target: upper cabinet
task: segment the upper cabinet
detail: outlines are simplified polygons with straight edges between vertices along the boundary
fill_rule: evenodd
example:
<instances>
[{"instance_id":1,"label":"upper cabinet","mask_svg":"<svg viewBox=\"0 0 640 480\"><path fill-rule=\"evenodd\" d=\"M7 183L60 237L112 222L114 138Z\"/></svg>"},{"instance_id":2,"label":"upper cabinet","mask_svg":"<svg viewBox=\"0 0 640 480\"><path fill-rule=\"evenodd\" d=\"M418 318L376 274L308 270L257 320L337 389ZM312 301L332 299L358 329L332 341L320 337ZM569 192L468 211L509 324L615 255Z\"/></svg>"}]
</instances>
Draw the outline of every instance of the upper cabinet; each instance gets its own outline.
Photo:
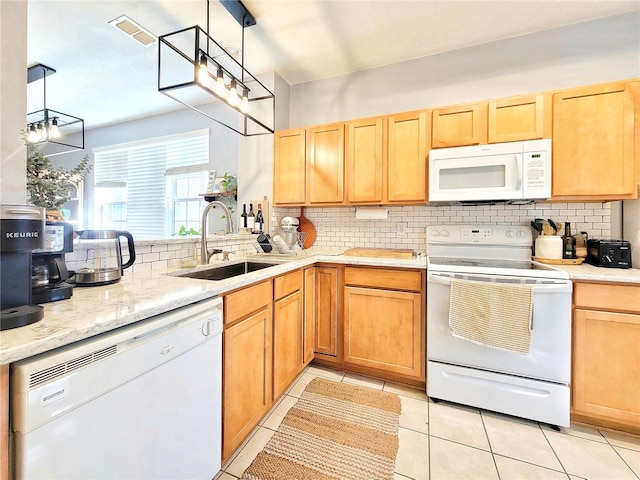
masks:
<instances>
[{"instance_id":1,"label":"upper cabinet","mask_svg":"<svg viewBox=\"0 0 640 480\"><path fill-rule=\"evenodd\" d=\"M274 204L279 205L302 205L305 201L306 171L306 133L304 128L275 132L274 174Z\"/></svg>"},{"instance_id":2,"label":"upper cabinet","mask_svg":"<svg viewBox=\"0 0 640 480\"><path fill-rule=\"evenodd\" d=\"M385 167L386 177L385 191L386 195L386 204L427 202L427 161L429 148L427 134L428 130L427 119L427 111L395 115L388 117L387 156Z\"/></svg>"},{"instance_id":3,"label":"upper cabinet","mask_svg":"<svg viewBox=\"0 0 640 480\"><path fill-rule=\"evenodd\" d=\"M438 148L462 146L474 145L486 143L486 103L475 103L444 108L434 109L432 115L432 148Z\"/></svg>"},{"instance_id":4,"label":"upper cabinet","mask_svg":"<svg viewBox=\"0 0 640 480\"><path fill-rule=\"evenodd\" d=\"M487 123L488 143L494 143L551 138L551 94L539 94L513 97L490 101L488 105L488 119Z\"/></svg>"},{"instance_id":5,"label":"upper cabinet","mask_svg":"<svg viewBox=\"0 0 640 480\"><path fill-rule=\"evenodd\" d=\"M307 160L306 164L307 192L306 205L342 204L344 200L344 123L338 123L315 127L307 129Z\"/></svg>"},{"instance_id":6,"label":"upper cabinet","mask_svg":"<svg viewBox=\"0 0 640 480\"><path fill-rule=\"evenodd\" d=\"M346 126L346 136L345 159L347 175L347 202L354 204L364 204L368 203L377 204L382 202L383 194L382 190L383 174L383 121L381 117L348 122Z\"/></svg>"},{"instance_id":7,"label":"upper cabinet","mask_svg":"<svg viewBox=\"0 0 640 480\"><path fill-rule=\"evenodd\" d=\"M619 82L578 88L555 93L553 97L553 140L552 197L556 199L609 200L629 198L637 198L638 176L637 169L639 150L634 141L636 117L640 112L639 82Z\"/></svg>"}]
</instances>

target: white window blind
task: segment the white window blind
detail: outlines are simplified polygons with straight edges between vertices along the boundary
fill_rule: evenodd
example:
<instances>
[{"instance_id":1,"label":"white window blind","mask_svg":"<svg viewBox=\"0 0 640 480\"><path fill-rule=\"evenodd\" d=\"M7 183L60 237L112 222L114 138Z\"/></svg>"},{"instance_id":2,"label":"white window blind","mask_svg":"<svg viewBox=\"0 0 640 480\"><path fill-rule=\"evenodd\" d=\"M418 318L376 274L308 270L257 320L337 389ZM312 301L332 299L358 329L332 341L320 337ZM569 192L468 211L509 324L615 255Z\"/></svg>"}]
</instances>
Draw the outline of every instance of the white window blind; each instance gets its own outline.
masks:
<instances>
[{"instance_id":1,"label":"white window blind","mask_svg":"<svg viewBox=\"0 0 640 480\"><path fill-rule=\"evenodd\" d=\"M194 175L205 183L209 166L209 130L201 130L195 132L94 149L95 161L95 220L96 228L116 228L129 230L135 238L144 239L161 238L175 234L175 192L168 191L167 186L172 178L187 173Z\"/></svg>"}]
</instances>

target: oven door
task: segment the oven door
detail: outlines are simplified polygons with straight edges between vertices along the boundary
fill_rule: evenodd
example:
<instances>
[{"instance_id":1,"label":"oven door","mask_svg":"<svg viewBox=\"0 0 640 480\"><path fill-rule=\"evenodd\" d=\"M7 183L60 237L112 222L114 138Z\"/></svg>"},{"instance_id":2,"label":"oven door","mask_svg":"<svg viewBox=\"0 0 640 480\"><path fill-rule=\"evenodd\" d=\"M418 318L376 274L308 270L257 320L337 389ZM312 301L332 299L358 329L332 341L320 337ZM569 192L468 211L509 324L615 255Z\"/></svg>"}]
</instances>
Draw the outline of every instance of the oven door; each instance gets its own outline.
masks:
<instances>
[{"instance_id":1,"label":"oven door","mask_svg":"<svg viewBox=\"0 0 640 480\"><path fill-rule=\"evenodd\" d=\"M493 275L428 272L427 281L427 359L431 361L467 367L568 385L570 381L571 330L571 299L572 285L570 280L527 278ZM528 356L479 344L463 339L454 337L449 326L449 312L450 284L453 279L499 283L512 283L530 285L533 290L533 306L530 351Z\"/></svg>"}]
</instances>

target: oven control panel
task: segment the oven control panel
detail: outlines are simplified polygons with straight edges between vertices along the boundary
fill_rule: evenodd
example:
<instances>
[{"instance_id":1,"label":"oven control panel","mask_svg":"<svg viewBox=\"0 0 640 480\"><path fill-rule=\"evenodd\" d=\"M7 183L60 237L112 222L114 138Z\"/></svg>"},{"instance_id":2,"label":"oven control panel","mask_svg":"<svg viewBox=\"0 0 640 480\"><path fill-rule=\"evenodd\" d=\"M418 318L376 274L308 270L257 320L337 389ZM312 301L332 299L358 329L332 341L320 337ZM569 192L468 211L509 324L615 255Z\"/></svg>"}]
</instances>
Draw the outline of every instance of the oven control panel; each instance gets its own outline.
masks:
<instances>
[{"instance_id":1,"label":"oven control panel","mask_svg":"<svg viewBox=\"0 0 640 480\"><path fill-rule=\"evenodd\" d=\"M440 225L427 227L427 243L438 244L483 244L506 245L531 245L532 241L532 236L530 228L519 226L491 225Z\"/></svg>"}]
</instances>

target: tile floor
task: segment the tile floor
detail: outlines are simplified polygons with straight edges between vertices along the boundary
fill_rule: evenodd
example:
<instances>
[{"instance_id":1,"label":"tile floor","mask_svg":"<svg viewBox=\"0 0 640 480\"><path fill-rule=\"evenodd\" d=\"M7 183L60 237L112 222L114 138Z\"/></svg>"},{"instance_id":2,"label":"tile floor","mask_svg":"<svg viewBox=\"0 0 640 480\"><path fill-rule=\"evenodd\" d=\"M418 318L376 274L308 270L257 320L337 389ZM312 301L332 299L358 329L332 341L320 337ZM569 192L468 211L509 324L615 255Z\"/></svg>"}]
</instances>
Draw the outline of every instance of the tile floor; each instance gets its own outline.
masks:
<instances>
[{"instance_id":1,"label":"tile floor","mask_svg":"<svg viewBox=\"0 0 640 480\"><path fill-rule=\"evenodd\" d=\"M310 366L302 373L236 453L224 466L216 480L231 480L239 478L276 430L289 409L297 400L308 383L317 376L399 394L402 405L399 433L399 449L396 461L394 480L484 479L516 480L535 479L606 480L640 479L640 437L578 425L556 432L544 424L445 402L432 403L423 392L394 384L318 367Z\"/></svg>"}]
</instances>

